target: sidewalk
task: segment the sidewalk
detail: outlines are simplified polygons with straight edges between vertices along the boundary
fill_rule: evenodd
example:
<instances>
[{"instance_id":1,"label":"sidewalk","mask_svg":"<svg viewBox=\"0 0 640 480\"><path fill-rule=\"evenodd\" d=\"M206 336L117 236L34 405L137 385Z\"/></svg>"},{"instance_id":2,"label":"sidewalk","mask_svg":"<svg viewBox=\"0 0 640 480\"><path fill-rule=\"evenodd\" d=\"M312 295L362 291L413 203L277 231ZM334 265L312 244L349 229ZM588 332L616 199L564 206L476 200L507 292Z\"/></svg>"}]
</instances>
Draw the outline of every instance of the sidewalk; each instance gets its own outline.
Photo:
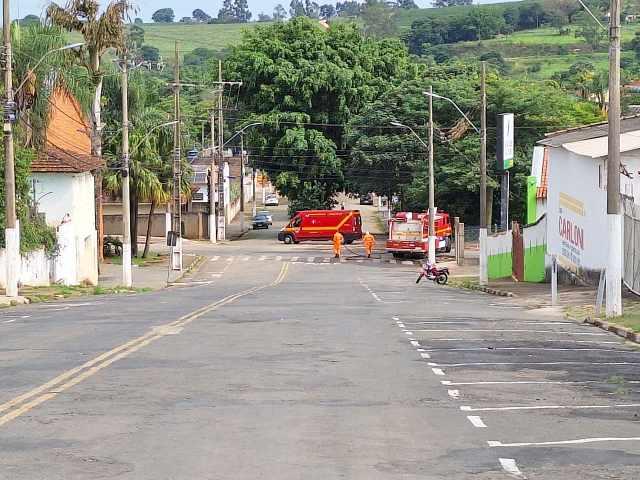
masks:
<instances>
[{"instance_id":1,"label":"sidewalk","mask_svg":"<svg viewBox=\"0 0 640 480\"><path fill-rule=\"evenodd\" d=\"M179 279L189 268L198 257L194 254L183 254L183 270L182 272L169 269L169 256L163 253L160 261L143 266L132 266L133 285L137 288L146 288L156 290L166 287L168 283L172 283ZM110 263L103 263L101 266L101 271L99 279L99 285L108 288L122 285L122 265Z\"/></svg>"}]
</instances>

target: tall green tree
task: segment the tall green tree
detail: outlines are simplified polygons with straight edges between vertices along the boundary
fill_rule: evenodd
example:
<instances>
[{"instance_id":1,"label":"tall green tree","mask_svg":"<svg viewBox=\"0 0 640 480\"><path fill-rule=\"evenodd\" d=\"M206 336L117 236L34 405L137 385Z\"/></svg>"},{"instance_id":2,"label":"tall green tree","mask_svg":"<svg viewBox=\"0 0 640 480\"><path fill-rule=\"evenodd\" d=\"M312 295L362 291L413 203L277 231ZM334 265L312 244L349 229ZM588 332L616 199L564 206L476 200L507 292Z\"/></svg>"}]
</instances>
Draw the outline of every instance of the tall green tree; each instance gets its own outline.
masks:
<instances>
[{"instance_id":1,"label":"tall green tree","mask_svg":"<svg viewBox=\"0 0 640 480\"><path fill-rule=\"evenodd\" d=\"M262 121L265 126L255 132L250 144L255 146L257 167L266 169L281 192L289 197L295 209L310 197L317 207L330 207L334 201L334 194L345 185L343 161L347 144L344 125L368 103L399 79L417 72L401 42L394 40L379 41L363 37L353 24L337 25L326 31L315 22L306 18L296 18L288 22L259 27L245 33L242 42L234 48L225 67L235 78L244 80L241 95L249 121Z\"/></svg>"}]
</instances>

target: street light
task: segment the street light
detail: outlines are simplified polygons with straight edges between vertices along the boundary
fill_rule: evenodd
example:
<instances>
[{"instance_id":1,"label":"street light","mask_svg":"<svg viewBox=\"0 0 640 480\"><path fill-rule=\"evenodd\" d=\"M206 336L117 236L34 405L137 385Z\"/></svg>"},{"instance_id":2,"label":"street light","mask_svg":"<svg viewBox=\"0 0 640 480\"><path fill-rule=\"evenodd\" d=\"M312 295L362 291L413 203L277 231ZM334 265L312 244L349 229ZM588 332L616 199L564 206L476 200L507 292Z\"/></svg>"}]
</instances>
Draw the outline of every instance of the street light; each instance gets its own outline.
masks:
<instances>
[{"instance_id":1,"label":"street light","mask_svg":"<svg viewBox=\"0 0 640 480\"><path fill-rule=\"evenodd\" d=\"M427 96L432 98L444 100L452 104L456 109L463 117L476 132L476 133L480 134L481 132L453 100L447 97L442 96L431 92L423 92L423 94Z\"/></svg>"},{"instance_id":2,"label":"street light","mask_svg":"<svg viewBox=\"0 0 640 480\"><path fill-rule=\"evenodd\" d=\"M228 144L239 135L241 139L241 156L240 179L240 223L241 233L244 233L244 175L244 134L246 130L252 127L264 125L260 122L256 122L247 125L238 131L223 144L222 148ZM254 183L253 200L253 209L255 212L255 183ZM253 182L255 182L254 178Z\"/></svg>"},{"instance_id":3,"label":"street light","mask_svg":"<svg viewBox=\"0 0 640 480\"><path fill-rule=\"evenodd\" d=\"M51 54L63 51L72 49L76 49L84 45L84 42L75 43L66 45L62 47L57 48L47 51L36 63L33 67L29 69L27 74L17 88L15 89L14 94L15 96L24 86L29 78L29 74L35 71L39 65L43 62L45 58Z\"/></svg>"},{"instance_id":4,"label":"street light","mask_svg":"<svg viewBox=\"0 0 640 480\"><path fill-rule=\"evenodd\" d=\"M132 267L131 244L132 240L130 231L131 227L130 213L129 176L128 117L127 86L126 76L127 71L126 66L123 71L122 95L123 97L123 119L125 124L123 127L123 154L122 177L122 209L123 231L122 271L123 277L123 285L126 287L132 287ZM134 147L134 151L157 129L177 124L177 120L153 126L139 141Z\"/></svg>"},{"instance_id":5,"label":"street light","mask_svg":"<svg viewBox=\"0 0 640 480\"><path fill-rule=\"evenodd\" d=\"M417 133L410 126L397 122L391 122L391 125L400 128L408 129L412 134L428 151L429 159L428 158L429 168L429 217L428 258L430 263L435 264L436 260L435 243L436 239L435 232L435 207L434 190L435 186L434 177L433 154L433 127L431 101L430 102L429 140L429 145L423 141Z\"/></svg>"}]
</instances>

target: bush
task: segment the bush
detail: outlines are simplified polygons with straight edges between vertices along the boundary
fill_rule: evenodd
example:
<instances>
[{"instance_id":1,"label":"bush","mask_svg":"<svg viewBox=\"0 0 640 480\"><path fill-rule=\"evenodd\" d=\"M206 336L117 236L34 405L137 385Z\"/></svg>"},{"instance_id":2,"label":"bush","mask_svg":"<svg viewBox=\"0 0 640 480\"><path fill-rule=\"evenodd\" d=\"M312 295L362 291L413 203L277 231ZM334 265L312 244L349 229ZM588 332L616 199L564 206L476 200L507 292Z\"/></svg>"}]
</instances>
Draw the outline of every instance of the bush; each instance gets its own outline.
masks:
<instances>
[{"instance_id":1,"label":"bush","mask_svg":"<svg viewBox=\"0 0 640 480\"><path fill-rule=\"evenodd\" d=\"M54 255L57 250L57 243L56 232L54 228L47 225L43 220L31 218L21 223L20 228L21 241L20 248L22 253L26 253L37 249L43 246L47 254Z\"/></svg>"},{"instance_id":2,"label":"bush","mask_svg":"<svg viewBox=\"0 0 640 480\"><path fill-rule=\"evenodd\" d=\"M536 63L531 65L527 68L527 72L530 73L537 73L541 71L542 67L543 66L539 63Z\"/></svg>"}]
</instances>

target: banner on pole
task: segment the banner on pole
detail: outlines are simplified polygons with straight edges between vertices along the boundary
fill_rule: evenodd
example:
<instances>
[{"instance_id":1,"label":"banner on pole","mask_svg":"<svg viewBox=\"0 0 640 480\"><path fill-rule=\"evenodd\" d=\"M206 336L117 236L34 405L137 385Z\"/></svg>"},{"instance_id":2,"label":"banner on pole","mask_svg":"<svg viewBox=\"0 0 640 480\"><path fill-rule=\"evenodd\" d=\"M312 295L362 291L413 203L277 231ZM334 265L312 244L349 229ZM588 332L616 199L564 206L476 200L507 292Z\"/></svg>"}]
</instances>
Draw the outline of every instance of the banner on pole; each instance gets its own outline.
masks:
<instances>
[{"instance_id":1,"label":"banner on pole","mask_svg":"<svg viewBox=\"0 0 640 480\"><path fill-rule=\"evenodd\" d=\"M504 171L513 167L514 161L514 114L510 113L498 115L497 124L497 148L496 152L497 162L497 169L500 171Z\"/></svg>"}]
</instances>

